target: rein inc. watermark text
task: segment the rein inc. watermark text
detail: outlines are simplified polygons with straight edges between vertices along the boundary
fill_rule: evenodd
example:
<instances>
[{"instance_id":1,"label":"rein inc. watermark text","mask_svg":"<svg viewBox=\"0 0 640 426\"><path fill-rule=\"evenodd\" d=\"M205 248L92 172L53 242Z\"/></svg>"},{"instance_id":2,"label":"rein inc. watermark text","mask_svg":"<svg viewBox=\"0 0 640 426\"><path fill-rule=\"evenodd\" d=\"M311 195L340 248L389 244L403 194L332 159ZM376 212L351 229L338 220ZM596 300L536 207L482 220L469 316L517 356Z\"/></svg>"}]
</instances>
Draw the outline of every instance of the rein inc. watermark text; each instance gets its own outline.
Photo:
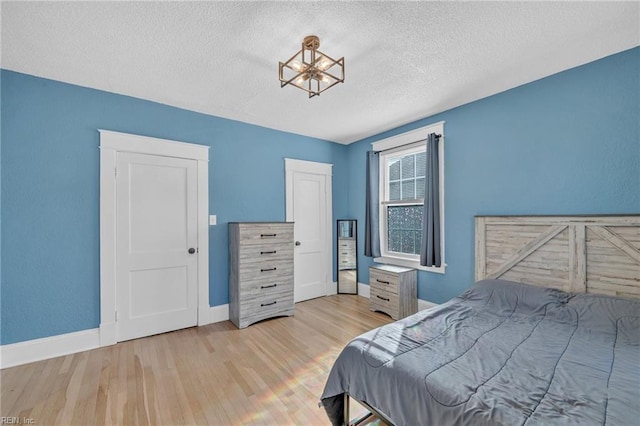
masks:
<instances>
[{"instance_id":1,"label":"rein inc. watermark text","mask_svg":"<svg viewBox=\"0 0 640 426\"><path fill-rule=\"evenodd\" d=\"M28 417L0 416L0 425L35 425L36 423L34 419Z\"/></svg>"}]
</instances>

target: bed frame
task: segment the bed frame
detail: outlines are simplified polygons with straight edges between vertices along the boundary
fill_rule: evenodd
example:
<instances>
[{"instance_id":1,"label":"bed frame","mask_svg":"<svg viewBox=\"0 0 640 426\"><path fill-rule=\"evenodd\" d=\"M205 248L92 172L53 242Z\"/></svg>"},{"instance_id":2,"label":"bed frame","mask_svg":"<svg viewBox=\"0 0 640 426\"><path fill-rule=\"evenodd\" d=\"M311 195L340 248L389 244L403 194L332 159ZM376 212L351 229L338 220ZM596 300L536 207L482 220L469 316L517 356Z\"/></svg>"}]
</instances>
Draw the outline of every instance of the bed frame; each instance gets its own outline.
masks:
<instances>
[{"instance_id":1,"label":"bed frame","mask_svg":"<svg viewBox=\"0 0 640 426\"><path fill-rule=\"evenodd\" d=\"M582 292L640 299L640 215L587 215L581 216L475 216L475 280L490 279L501 279L563 290L569 292ZM368 409L369 413L358 419L347 422L351 426L364 424L376 417L389 426L391 421L365 402L356 400L361 405ZM344 393L344 419L349 419L349 395Z\"/></svg>"}]
</instances>

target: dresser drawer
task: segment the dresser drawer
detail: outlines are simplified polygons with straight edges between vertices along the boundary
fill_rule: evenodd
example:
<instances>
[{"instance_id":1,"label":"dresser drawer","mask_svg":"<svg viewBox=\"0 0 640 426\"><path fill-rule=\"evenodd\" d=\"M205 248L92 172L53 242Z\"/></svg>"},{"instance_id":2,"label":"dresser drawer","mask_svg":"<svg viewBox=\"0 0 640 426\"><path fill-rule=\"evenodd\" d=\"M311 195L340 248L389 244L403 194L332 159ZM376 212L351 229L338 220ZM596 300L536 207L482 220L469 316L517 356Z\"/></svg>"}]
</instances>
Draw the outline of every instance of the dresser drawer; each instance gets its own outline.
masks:
<instances>
[{"instance_id":1,"label":"dresser drawer","mask_svg":"<svg viewBox=\"0 0 640 426\"><path fill-rule=\"evenodd\" d=\"M247 280L240 283L240 291L243 297L251 298L257 295L272 294L278 292L293 292L293 277L290 275L283 275L279 276L274 276L267 278L262 278L254 280Z\"/></svg>"},{"instance_id":2,"label":"dresser drawer","mask_svg":"<svg viewBox=\"0 0 640 426\"><path fill-rule=\"evenodd\" d=\"M258 280L270 280L279 277L293 276L293 265L290 261L284 260L265 260L263 261L241 262L239 268L239 276L240 282Z\"/></svg>"},{"instance_id":3,"label":"dresser drawer","mask_svg":"<svg viewBox=\"0 0 640 426\"><path fill-rule=\"evenodd\" d=\"M356 263L354 259L350 259L352 260L340 260L338 266L338 270L355 269L356 267Z\"/></svg>"},{"instance_id":4,"label":"dresser drawer","mask_svg":"<svg viewBox=\"0 0 640 426\"><path fill-rule=\"evenodd\" d=\"M339 239L338 242L338 250L350 250L355 251L355 240L351 239Z\"/></svg>"},{"instance_id":5,"label":"dresser drawer","mask_svg":"<svg viewBox=\"0 0 640 426\"><path fill-rule=\"evenodd\" d=\"M268 260L282 260L292 258L294 248L292 243L288 242L271 242L273 243L255 244L246 245L239 248L239 258L241 262L252 262Z\"/></svg>"},{"instance_id":6,"label":"dresser drawer","mask_svg":"<svg viewBox=\"0 0 640 426\"><path fill-rule=\"evenodd\" d=\"M372 288L377 288L381 290L397 294L398 292L398 284L399 280L397 275L385 272L378 269L372 268L370 270L370 284Z\"/></svg>"},{"instance_id":7,"label":"dresser drawer","mask_svg":"<svg viewBox=\"0 0 640 426\"><path fill-rule=\"evenodd\" d=\"M283 315L293 315L294 311L293 296L293 292L291 291L288 293L278 293L274 295L260 298L244 298L240 301L239 312L240 310L239 328L243 328L252 323L265 319Z\"/></svg>"},{"instance_id":8,"label":"dresser drawer","mask_svg":"<svg viewBox=\"0 0 640 426\"><path fill-rule=\"evenodd\" d=\"M285 244L293 242L293 227L289 224L266 224L253 224L250 226L240 224L239 229L239 242L241 247L244 246L254 244L265 244L265 246L271 244L277 244L281 243Z\"/></svg>"},{"instance_id":9,"label":"dresser drawer","mask_svg":"<svg viewBox=\"0 0 640 426\"><path fill-rule=\"evenodd\" d=\"M338 257L341 258L355 258L356 254L356 253L355 249L351 248L338 248Z\"/></svg>"}]
</instances>

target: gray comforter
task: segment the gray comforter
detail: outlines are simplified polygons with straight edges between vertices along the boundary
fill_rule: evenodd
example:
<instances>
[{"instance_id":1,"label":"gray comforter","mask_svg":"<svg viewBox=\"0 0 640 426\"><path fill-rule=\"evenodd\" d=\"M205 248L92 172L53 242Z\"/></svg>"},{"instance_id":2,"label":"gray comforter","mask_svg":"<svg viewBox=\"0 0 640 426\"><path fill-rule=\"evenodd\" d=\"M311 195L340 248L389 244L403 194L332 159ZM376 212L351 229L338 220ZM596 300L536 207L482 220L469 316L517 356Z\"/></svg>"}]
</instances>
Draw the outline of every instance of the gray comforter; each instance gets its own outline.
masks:
<instances>
[{"instance_id":1,"label":"gray comforter","mask_svg":"<svg viewBox=\"0 0 640 426\"><path fill-rule=\"evenodd\" d=\"M342 397L344 392L374 407L398 425L530 425L573 424L640 425L640 302L606 296L579 295L498 280L485 280L449 302L363 334L348 344L339 356L330 373L321 400L333 424L342 424Z\"/></svg>"}]
</instances>

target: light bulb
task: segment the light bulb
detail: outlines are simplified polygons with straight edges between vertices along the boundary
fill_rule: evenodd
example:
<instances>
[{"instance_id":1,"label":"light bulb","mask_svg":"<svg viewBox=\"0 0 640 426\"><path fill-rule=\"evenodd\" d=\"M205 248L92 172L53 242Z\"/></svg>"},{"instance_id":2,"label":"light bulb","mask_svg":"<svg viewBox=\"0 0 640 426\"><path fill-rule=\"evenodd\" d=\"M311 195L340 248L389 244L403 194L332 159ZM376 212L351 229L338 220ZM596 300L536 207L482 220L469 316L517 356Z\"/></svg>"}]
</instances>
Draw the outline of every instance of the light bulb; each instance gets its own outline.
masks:
<instances>
[{"instance_id":1,"label":"light bulb","mask_svg":"<svg viewBox=\"0 0 640 426\"><path fill-rule=\"evenodd\" d=\"M329 60L324 56L320 56L316 61L316 68L317 68L321 71L325 71L330 68L331 68L331 61Z\"/></svg>"},{"instance_id":2,"label":"light bulb","mask_svg":"<svg viewBox=\"0 0 640 426\"><path fill-rule=\"evenodd\" d=\"M296 60L295 60L290 63L290 67L297 71L300 71L302 68L302 66L300 62Z\"/></svg>"},{"instance_id":3,"label":"light bulb","mask_svg":"<svg viewBox=\"0 0 640 426\"><path fill-rule=\"evenodd\" d=\"M310 75L307 73L305 73L295 79L294 82L297 86L302 86L308 79L309 81Z\"/></svg>"}]
</instances>

